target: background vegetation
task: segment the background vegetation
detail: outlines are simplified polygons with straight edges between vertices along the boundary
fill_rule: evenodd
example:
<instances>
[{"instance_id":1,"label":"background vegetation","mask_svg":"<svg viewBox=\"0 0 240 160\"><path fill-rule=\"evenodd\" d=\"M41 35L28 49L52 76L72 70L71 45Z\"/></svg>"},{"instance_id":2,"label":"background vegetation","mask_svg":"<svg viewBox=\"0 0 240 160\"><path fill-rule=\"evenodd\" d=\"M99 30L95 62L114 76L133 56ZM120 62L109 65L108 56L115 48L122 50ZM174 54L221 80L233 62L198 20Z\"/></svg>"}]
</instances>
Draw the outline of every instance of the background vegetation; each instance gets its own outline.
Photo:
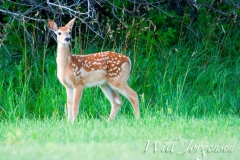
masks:
<instances>
[{"instance_id":1,"label":"background vegetation","mask_svg":"<svg viewBox=\"0 0 240 160\"><path fill-rule=\"evenodd\" d=\"M132 72L129 82L139 95L142 115L157 114L184 115L197 117L217 115L231 115L238 116L240 108L240 81L239 52L240 48L239 21L239 2L235 1L156 1L86 1L76 2L70 1L52 2L34 1L3 1L0 9L1 23L1 59L0 70L1 74L0 85L0 119L13 119L25 117L42 117L63 116L65 101L65 91L56 78L56 66L55 62L56 52L56 43L52 34L46 26L46 19L50 18L62 25L69 21L74 16L78 16L73 34L72 50L73 54L85 54L107 50L113 50L130 56L133 63ZM84 94L80 113L86 116L93 117L107 116L109 111L109 105L98 88L86 89ZM125 102L121 112L125 115L132 115L132 110ZM94 97L102 97L97 99Z\"/></svg>"}]
</instances>

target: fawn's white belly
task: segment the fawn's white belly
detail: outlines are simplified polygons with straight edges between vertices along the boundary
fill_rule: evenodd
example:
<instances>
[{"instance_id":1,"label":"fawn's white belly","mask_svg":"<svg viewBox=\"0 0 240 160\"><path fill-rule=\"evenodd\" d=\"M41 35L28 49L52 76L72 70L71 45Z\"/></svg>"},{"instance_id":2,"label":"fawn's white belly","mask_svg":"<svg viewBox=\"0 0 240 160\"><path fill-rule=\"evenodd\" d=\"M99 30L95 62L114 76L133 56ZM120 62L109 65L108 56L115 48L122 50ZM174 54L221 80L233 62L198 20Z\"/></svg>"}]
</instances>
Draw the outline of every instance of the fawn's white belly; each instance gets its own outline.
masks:
<instances>
[{"instance_id":1,"label":"fawn's white belly","mask_svg":"<svg viewBox=\"0 0 240 160\"><path fill-rule=\"evenodd\" d=\"M82 68L81 67L80 72L81 77L83 84L84 82L84 87L91 87L95 86L100 85L106 82L107 80L106 76L107 74L105 70L97 70L88 72L86 71Z\"/></svg>"},{"instance_id":2,"label":"fawn's white belly","mask_svg":"<svg viewBox=\"0 0 240 160\"><path fill-rule=\"evenodd\" d=\"M84 87L91 87L100 85L105 83L107 81L103 80L101 81L91 82L85 83Z\"/></svg>"}]
</instances>

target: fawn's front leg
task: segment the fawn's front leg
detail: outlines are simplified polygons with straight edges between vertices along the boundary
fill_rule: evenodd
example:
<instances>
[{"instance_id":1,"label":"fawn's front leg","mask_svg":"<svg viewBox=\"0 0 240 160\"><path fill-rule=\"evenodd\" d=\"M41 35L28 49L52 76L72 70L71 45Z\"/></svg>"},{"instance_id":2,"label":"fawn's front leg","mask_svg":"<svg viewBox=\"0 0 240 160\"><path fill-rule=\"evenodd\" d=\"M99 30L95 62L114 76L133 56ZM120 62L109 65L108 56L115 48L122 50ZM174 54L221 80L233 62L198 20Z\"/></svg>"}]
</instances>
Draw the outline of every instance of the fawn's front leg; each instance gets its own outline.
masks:
<instances>
[{"instance_id":1,"label":"fawn's front leg","mask_svg":"<svg viewBox=\"0 0 240 160\"><path fill-rule=\"evenodd\" d=\"M74 121L77 117L79 110L79 102L81 101L83 88L82 86L77 86L79 87L73 88L73 97L72 112L72 117L71 121Z\"/></svg>"},{"instance_id":2,"label":"fawn's front leg","mask_svg":"<svg viewBox=\"0 0 240 160\"><path fill-rule=\"evenodd\" d=\"M73 121L72 107L73 103L73 89L71 88L67 88L66 86L67 97L67 101L68 115L68 121Z\"/></svg>"}]
</instances>

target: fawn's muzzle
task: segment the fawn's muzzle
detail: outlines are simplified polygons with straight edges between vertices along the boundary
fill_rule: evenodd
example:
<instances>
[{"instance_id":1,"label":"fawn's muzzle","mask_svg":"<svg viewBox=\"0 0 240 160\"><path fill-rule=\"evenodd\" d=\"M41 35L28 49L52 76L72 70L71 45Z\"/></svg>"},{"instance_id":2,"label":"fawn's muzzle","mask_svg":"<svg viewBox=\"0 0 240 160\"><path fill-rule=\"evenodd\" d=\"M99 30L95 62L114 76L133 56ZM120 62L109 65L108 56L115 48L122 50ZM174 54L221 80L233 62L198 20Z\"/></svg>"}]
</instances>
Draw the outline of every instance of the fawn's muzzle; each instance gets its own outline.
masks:
<instances>
[{"instance_id":1,"label":"fawn's muzzle","mask_svg":"<svg viewBox=\"0 0 240 160\"><path fill-rule=\"evenodd\" d=\"M68 42L70 41L70 38L65 38L65 41Z\"/></svg>"}]
</instances>

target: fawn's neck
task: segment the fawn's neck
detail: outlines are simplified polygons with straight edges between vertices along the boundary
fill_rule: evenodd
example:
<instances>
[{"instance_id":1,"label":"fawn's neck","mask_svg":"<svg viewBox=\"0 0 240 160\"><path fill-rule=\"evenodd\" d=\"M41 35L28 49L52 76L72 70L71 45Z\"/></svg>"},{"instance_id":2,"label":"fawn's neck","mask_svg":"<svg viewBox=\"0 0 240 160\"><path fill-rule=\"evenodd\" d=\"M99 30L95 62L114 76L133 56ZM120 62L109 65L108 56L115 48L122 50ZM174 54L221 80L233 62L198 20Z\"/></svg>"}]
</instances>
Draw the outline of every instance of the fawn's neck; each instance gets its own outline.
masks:
<instances>
[{"instance_id":1,"label":"fawn's neck","mask_svg":"<svg viewBox=\"0 0 240 160\"><path fill-rule=\"evenodd\" d=\"M69 46L69 44L66 44L58 43L57 50L57 65L59 69L63 67L64 67L69 64L71 56Z\"/></svg>"}]
</instances>

